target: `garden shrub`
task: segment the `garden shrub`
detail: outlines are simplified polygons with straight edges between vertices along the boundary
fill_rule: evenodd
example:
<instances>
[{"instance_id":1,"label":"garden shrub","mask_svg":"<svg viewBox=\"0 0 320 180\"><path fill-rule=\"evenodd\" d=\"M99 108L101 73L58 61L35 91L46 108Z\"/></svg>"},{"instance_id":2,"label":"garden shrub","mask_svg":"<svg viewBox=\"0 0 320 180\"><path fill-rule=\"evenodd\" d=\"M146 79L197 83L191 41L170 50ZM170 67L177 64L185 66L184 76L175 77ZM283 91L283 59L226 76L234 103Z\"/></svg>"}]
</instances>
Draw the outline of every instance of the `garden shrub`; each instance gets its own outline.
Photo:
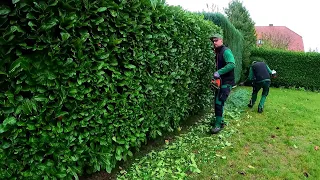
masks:
<instances>
[{"instance_id":1,"label":"garden shrub","mask_svg":"<svg viewBox=\"0 0 320 180\"><path fill-rule=\"evenodd\" d=\"M257 60L264 60L268 64L271 69L275 69L277 72L277 78L272 79L272 85L276 87L284 86L285 87L302 87L313 90L320 90L320 74L318 73L319 69L317 65L320 63L320 53L311 53L287 51L282 50L270 49L257 48L252 51L251 59L252 61Z\"/></svg>"},{"instance_id":2,"label":"garden shrub","mask_svg":"<svg viewBox=\"0 0 320 180\"><path fill-rule=\"evenodd\" d=\"M87 173L103 170L110 172L118 161L124 160L149 137L155 137L178 126L185 118L209 105L211 94L208 84L214 70L212 44L207 37L214 32L218 32L220 28L211 22L204 20L202 16L187 12L178 7L168 6L161 2L145 0L116 1L110 0L68 0L26 1L13 0L1 4L0 15L0 59L0 98L1 102L0 121L0 179L67 179L76 178L86 170Z\"/></svg>"}]
</instances>

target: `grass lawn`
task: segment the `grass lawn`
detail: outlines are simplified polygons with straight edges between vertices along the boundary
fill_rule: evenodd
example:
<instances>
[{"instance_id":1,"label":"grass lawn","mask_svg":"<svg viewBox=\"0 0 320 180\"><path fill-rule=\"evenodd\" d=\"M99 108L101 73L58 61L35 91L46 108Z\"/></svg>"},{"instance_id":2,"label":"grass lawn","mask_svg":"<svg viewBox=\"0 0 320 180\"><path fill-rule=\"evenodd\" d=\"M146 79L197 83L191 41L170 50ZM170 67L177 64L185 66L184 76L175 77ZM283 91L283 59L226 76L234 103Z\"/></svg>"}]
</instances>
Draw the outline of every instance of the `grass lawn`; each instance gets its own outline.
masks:
<instances>
[{"instance_id":1,"label":"grass lawn","mask_svg":"<svg viewBox=\"0 0 320 180\"><path fill-rule=\"evenodd\" d=\"M246 107L250 97L251 89L247 87L240 87L234 90L227 102L225 115L228 125L219 135L212 135L208 134L210 120L213 114L209 113L184 133L178 136L173 140L169 139L165 141L164 145L156 148L144 156L138 158L129 166L118 173L118 179L193 179L197 180L202 179L307 179L320 179L320 141L320 95L319 93L288 89L281 89L271 88L265 106L263 114L257 114L257 104L251 109Z\"/></svg>"},{"instance_id":2,"label":"grass lawn","mask_svg":"<svg viewBox=\"0 0 320 180\"><path fill-rule=\"evenodd\" d=\"M320 150L318 150L320 143L320 94L318 93L284 89L279 89L271 88L265 107L265 111L262 115L257 113L257 105L252 109L248 109L246 113L241 117L241 125L237 128L238 132L228 139L234 146L226 148L217 151L217 153L225 155L227 159L216 158L214 162L209 164L199 164L199 168L203 171L200 174L194 175L189 179L211 179L215 177L226 179L320 179Z\"/></svg>"}]
</instances>

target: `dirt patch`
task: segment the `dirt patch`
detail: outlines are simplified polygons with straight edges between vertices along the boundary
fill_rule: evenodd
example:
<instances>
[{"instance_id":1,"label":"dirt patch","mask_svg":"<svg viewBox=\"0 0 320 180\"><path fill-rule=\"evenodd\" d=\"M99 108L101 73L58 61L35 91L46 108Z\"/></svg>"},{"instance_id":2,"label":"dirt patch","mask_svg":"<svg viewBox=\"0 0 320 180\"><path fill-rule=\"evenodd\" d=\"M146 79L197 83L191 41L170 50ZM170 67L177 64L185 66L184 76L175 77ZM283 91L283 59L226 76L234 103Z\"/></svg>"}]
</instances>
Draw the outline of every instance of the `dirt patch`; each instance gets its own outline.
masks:
<instances>
[{"instance_id":1,"label":"dirt patch","mask_svg":"<svg viewBox=\"0 0 320 180\"><path fill-rule=\"evenodd\" d=\"M111 176L113 175L106 172L101 171L101 172L96 173L90 176L85 176L78 178L81 180L115 180L116 178L115 176Z\"/></svg>"}]
</instances>

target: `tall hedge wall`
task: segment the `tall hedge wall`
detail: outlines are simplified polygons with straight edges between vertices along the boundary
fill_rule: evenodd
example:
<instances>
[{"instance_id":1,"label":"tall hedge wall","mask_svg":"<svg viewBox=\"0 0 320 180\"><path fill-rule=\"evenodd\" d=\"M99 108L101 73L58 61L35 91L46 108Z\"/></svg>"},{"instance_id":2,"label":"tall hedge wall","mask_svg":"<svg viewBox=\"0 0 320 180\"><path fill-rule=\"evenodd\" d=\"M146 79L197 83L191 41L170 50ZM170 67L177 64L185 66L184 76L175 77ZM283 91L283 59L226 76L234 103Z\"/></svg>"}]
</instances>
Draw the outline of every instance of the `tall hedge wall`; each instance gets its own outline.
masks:
<instances>
[{"instance_id":1,"label":"tall hedge wall","mask_svg":"<svg viewBox=\"0 0 320 180\"><path fill-rule=\"evenodd\" d=\"M0 55L1 59L0 72L0 179L71 179L86 170L90 173L101 170L112 171L116 162L132 155L132 148L138 148L147 138L160 135L163 131L174 128L189 115L198 111L209 104L211 94L208 84L213 72L213 57L212 46L208 38L209 34L220 30L212 22L206 21L201 16L186 12L177 7L173 7L147 0L114 1L110 0L70 0L22 1L16 0L1 6L0 15Z\"/></svg>"},{"instance_id":2,"label":"tall hedge wall","mask_svg":"<svg viewBox=\"0 0 320 180\"><path fill-rule=\"evenodd\" d=\"M205 19L213 22L220 27L221 27L223 33L224 39L224 44L231 49L235 58L236 62L235 73L236 83L238 83L241 77L242 73L242 69L243 49L244 44L243 40L243 36L232 24L225 16L220 13L213 13L203 12L202 14L204 15Z\"/></svg>"},{"instance_id":3,"label":"tall hedge wall","mask_svg":"<svg viewBox=\"0 0 320 180\"><path fill-rule=\"evenodd\" d=\"M264 60L268 64L271 69L275 69L277 72L277 78L272 80L272 85L277 87L281 86L288 87L302 87L313 90L320 89L320 76L319 69L320 57L320 53L293 52L280 50L270 50L259 48L252 50L251 60Z\"/></svg>"}]
</instances>

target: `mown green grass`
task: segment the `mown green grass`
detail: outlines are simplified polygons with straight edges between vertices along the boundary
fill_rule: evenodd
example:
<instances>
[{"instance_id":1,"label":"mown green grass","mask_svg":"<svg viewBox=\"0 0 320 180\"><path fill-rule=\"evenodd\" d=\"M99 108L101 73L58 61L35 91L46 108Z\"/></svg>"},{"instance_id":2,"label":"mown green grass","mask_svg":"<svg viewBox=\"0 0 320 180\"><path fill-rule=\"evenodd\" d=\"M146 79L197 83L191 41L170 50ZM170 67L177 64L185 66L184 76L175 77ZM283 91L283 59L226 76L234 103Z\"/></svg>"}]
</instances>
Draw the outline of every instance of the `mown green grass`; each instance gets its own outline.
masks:
<instances>
[{"instance_id":1,"label":"mown green grass","mask_svg":"<svg viewBox=\"0 0 320 180\"><path fill-rule=\"evenodd\" d=\"M225 155L226 159L216 158L214 163L206 164L198 164L203 173L193 175L191 179L211 179L214 177L224 179L302 179L306 178L311 179L320 179L320 151L316 150L320 143L320 93L283 89L279 89L271 88L265 107L265 111L262 115L257 113L257 104L253 109L248 109L241 119L241 125L236 129L238 130L228 141L232 142L233 146L228 148L222 149L219 153Z\"/></svg>"},{"instance_id":2,"label":"mown green grass","mask_svg":"<svg viewBox=\"0 0 320 180\"><path fill-rule=\"evenodd\" d=\"M303 179L308 177L308 179L320 179L320 150L316 150L316 146L320 146L320 112L320 93L286 89L279 89L271 88L265 106L264 114L257 114L257 104L251 110L245 106L249 100L251 88L243 87L234 90L226 104L226 120L229 124L219 135L210 135L208 132L210 127L209 124L213 114L209 113L193 126L185 133L177 137L172 141L169 140L163 147L155 149L146 155L135 160L133 164L118 174L118 179L238 179Z\"/></svg>"}]
</instances>

